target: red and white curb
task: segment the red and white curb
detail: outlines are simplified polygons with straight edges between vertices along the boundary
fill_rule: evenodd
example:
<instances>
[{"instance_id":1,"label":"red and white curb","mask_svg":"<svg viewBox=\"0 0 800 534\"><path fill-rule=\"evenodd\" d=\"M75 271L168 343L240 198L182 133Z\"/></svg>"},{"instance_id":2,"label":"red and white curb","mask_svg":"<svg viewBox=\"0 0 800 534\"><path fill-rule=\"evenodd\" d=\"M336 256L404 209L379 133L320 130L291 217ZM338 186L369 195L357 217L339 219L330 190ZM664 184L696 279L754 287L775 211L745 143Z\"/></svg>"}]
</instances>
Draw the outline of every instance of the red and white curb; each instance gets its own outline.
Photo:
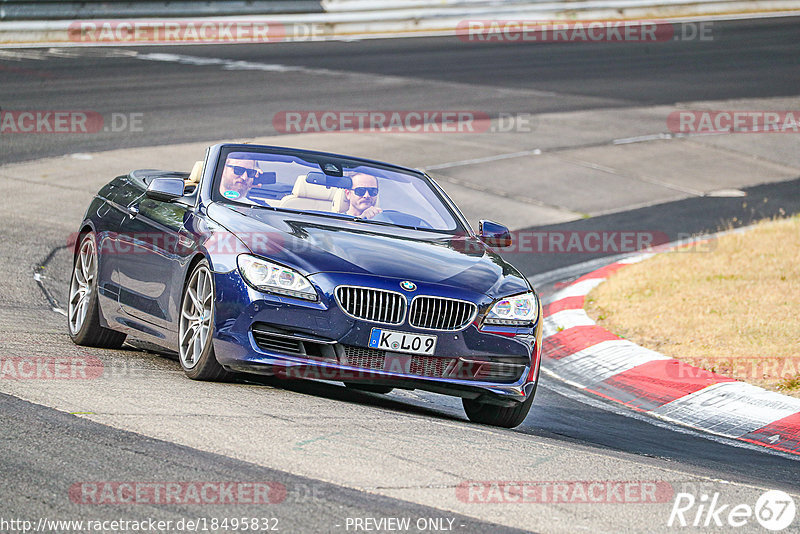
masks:
<instances>
[{"instance_id":1,"label":"red and white curb","mask_svg":"<svg viewBox=\"0 0 800 534\"><path fill-rule=\"evenodd\" d=\"M583 310L586 295L613 273L628 264L637 262L654 255L647 253L611 264L584 275L546 299L544 307L543 344L544 371L590 393L621 403L633 409L664 420L714 434L800 455L800 399L783 395L692 366L620 338L596 324Z\"/></svg>"}]
</instances>

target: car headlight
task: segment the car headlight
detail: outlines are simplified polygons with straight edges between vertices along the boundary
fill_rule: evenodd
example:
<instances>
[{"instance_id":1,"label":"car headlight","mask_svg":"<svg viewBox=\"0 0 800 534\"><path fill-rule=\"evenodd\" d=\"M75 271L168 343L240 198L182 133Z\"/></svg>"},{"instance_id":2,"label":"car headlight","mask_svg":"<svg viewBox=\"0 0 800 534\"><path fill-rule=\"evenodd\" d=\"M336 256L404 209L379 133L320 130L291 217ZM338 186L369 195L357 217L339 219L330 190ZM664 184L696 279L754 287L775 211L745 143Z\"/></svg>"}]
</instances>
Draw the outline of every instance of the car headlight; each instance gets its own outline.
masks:
<instances>
[{"instance_id":1,"label":"car headlight","mask_svg":"<svg viewBox=\"0 0 800 534\"><path fill-rule=\"evenodd\" d=\"M313 301L317 301L317 293L307 278L290 268L248 255L238 255L237 261L240 272L245 281L256 289Z\"/></svg>"},{"instance_id":2,"label":"car headlight","mask_svg":"<svg viewBox=\"0 0 800 534\"><path fill-rule=\"evenodd\" d=\"M535 322L538 318L539 308L536 295L532 292L528 292L523 294L502 299L496 302L490 310L485 319L485 324L498 325L511 325L524 326Z\"/></svg>"}]
</instances>

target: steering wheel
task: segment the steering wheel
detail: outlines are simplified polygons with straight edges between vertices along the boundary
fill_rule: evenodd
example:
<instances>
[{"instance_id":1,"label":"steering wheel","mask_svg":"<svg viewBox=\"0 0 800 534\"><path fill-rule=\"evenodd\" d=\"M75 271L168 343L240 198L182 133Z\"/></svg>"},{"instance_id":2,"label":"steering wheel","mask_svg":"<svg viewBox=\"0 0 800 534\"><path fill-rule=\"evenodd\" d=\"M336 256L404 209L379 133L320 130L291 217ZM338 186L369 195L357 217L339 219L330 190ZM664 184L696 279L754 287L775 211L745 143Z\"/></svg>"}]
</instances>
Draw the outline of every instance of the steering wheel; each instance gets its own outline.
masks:
<instances>
[{"instance_id":1,"label":"steering wheel","mask_svg":"<svg viewBox=\"0 0 800 534\"><path fill-rule=\"evenodd\" d=\"M427 221L419 217L395 210L383 210L382 212L374 216L371 220L394 223L398 225L421 228L431 229L432 227Z\"/></svg>"}]
</instances>

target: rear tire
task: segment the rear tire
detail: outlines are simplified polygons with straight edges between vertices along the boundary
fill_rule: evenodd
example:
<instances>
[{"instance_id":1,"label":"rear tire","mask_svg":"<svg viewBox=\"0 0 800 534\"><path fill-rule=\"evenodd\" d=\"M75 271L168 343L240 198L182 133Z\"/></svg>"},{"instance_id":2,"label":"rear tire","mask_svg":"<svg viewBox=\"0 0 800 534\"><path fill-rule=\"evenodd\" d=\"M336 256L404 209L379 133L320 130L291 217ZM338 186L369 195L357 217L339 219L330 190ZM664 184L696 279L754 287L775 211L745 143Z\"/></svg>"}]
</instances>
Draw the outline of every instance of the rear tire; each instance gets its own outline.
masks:
<instances>
[{"instance_id":1,"label":"rear tire","mask_svg":"<svg viewBox=\"0 0 800 534\"><path fill-rule=\"evenodd\" d=\"M349 382L344 382L344 384L348 389L352 389L367 392L379 394L387 394L391 392L394 388L389 386L370 384L364 384Z\"/></svg>"},{"instance_id":2,"label":"rear tire","mask_svg":"<svg viewBox=\"0 0 800 534\"><path fill-rule=\"evenodd\" d=\"M95 236L93 232L82 234L77 253L74 257L72 274L70 281L67 311L68 332L73 342L78 345L114 349L120 348L126 339L126 334L109 329L101 326L98 299L98 256Z\"/></svg>"},{"instance_id":3,"label":"rear tire","mask_svg":"<svg viewBox=\"0 0 800 534\"><path fill-rule=\"evenodd\" d=\"M225 378L229 374L218 362L214 353L213 344L214 312L215 292L212 275L207 261L203 259L194 267L184 288L181 303L179 323L179 360L186 375L193 380L216 381Z\"/></svg>"},{"instance_id":4,"label":"rear tire","mask_svg":"<svg viewBox=\"0 0 800 534\"><path fill-rule=\"evenodd\" d=\"M533 400L535 392L535 387L528 398L524 401L510 407L489 404L475 400L462 398L462 405L469 420L476 423L507 428L513 428L519 426L526 418L530 410Z\"/></svg>"}]
</instances>

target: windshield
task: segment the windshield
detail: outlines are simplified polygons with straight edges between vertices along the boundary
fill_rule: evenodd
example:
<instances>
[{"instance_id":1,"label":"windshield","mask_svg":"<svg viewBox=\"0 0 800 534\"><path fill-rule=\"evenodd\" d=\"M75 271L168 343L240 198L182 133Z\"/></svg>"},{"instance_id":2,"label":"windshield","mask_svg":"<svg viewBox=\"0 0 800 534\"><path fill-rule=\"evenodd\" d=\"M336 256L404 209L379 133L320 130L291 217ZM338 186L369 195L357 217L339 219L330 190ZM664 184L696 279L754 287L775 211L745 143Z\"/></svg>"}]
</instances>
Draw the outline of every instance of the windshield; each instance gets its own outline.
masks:
<instances>
[{"instance_id":1,"label":"windshield","mask_svg":"<svg viewBox=\"0 0 800 534\"><path fill-rule=\"evenodd\" d=\"M423 176L333 157L328 160L320 155L309 156L256 152L231 151L225 155L224 164L218 168L214 184L215 200L234 203L310 213L318 215L350 218L368 223L385 224L437 231L457 231L460 227L454 215L437 192Z\"/></svg>"}]
</instances>

